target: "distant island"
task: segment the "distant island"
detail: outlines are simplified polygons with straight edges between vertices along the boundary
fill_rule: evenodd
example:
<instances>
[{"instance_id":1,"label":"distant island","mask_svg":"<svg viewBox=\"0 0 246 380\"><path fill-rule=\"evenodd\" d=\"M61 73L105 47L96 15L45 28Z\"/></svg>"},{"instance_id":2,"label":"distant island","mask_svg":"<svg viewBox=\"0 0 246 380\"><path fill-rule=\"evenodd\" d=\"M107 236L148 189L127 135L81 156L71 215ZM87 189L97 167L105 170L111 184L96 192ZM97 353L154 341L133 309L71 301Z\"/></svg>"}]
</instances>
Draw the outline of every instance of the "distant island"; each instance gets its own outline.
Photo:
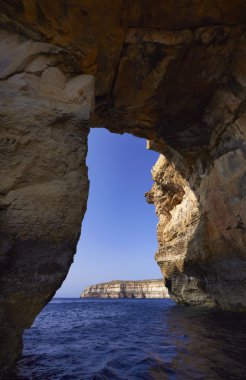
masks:
<instances>
[{"instance_id":1,"label":"distant island","mask_svg":"<svg viewBox=\"0 0 246 380\"><path fill-rule=\"evenodd\" d=\"M116 280L109 282L101 283L90 286L85 289L81 294L80 298L169 298L168 289L165 287L163 279L156 279L154 280L146 280L132 281Z\"/></svg>"}]
</instances>

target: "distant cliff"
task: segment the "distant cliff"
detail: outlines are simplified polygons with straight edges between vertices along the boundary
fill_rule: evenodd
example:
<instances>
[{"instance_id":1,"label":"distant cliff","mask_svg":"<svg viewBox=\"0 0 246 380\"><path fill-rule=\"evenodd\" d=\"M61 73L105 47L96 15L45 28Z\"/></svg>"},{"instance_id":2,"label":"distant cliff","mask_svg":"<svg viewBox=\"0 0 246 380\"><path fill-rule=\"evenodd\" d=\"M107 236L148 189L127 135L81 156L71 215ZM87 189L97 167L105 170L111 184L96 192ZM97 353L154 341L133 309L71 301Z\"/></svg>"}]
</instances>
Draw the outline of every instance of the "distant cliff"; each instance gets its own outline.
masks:
<instances>
[{"instance_id":1,"label":"distant cliff","mask_svg":"<svg viewBox=\"0 0 246 380\"><path fill-rule=\"evenodd\" d=\"M164 281L160 279L161 280L152 280L130 281L120 281L120 280L103 283L98 284L87 287L81 294L80 298L90 297L95 298L169 298L168 291L164 284Z\"/></svg>"}]
</instances>

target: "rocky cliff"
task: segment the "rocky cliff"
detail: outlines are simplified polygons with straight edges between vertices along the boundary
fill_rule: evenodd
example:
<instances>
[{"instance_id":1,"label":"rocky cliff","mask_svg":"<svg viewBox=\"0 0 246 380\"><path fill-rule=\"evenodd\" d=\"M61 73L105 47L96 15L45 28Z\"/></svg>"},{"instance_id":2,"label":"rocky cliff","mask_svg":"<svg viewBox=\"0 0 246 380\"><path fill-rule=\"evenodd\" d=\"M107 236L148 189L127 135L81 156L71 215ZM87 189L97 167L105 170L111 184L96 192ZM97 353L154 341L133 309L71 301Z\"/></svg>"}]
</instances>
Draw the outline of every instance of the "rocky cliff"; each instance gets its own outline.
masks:
<instances>
[{"instance_id":1,"label":"rocky cliff","mask_svg":"<svg viewBox=\"0 0 246 380\"><path fill-rule=\"evenodd\" d=\"M164 275L170 295L180 303L216 306L237 310L246 310L246 234L246 69L246 4L244 0L225 1L201 0L77 0L20 0L10 1L0 0L0 118L0 263L1 269L0 292L0 363L11 364L20 354L22 331L29 327L37 314L53 295L64 279L73 259L86 206L88 187L86 162L88 127L104 127L117 134L126 132L149 140L148 147L162 154L153 170L154 186L146 196L149 203L154 203L159 219L157 261Z\"/></svg>"},{"instance_id":2,"label":"rocky cliff","mask_svg":"<svg viewBox=\"0 0 246 380\"><path fill-rule=\"evenodd\" d=\"M103 283L98 284L87 287L81 294L80 298L131 298L169 298L168 291L164 284L164 280L152 280L130 281L114 281Z\"/></svg>"}]
</instances>

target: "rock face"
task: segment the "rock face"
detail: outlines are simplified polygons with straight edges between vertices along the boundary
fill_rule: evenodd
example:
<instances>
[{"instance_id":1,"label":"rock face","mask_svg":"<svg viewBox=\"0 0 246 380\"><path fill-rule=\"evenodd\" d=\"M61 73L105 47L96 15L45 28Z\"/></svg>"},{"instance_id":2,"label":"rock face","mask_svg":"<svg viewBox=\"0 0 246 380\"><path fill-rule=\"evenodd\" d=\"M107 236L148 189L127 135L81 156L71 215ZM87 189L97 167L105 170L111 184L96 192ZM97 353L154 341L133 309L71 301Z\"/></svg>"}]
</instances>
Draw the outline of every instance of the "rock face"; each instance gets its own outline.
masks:
<instances>
[{"instance_id":1,"label":"rock face","mask_svg":"<svg viewBox=\"0 0 246 380\"><path fill-rule=\"evenodd\" d=\"M11 364L20 353L22 333L52 296L63 281L73 259L86 206L88 183L86 165L88 122L91 127L104 127L117 134L126 132L149 140L148 146L162 154L153 170L154 186L147 196L148 201L155 204L159 218L158 231L159 248L156 257L164 275L171 295L178 303L216 305L222 308L246 310L245 232L246 226L246 69L246 2L242 0L207 1L193 0L162 1L156 0L53 0L0 0L0 92L0 155L1 159L0 208L0 262L1 270L0 293L0 363Z\"/></svg>"},{"instance_id":2,"label":"rock face","mask_svg":"<svg viewBox=\"0 0 246 380\"><path fill-rule=\"evenodd\" d=\"M50 44L31 41L17 35L1 32L0 37L1 56L0 61L1 124L0 131L0 174L1 178L0 189L0 218L1 222L0 243L1 290L0 303L1 326L0 331L0 363L8 364L20 352L23 329L29 327L40 310L52 297L63 281L72 262L80 232L81 221L86 208L88 188L87 169L85 162L87 150L88 119L94 99L94 80L92 76L86 75L73 76L69 73L64 62L67 52Z\"/></svg>"},{"instance_id":3,"label":"rock face","mask_svg":"<svg viewBox=\"0 0 246 380\"><path fill-rule=\"evenodd\" d=\"M153 169L152 174L155 182L150 192L145 195L149 203L154 203L159 217L158 230L158 236L159 248L156 254L156 259L166 279L166 285L172 298L180 303L193 304L212 305L237 310L245 309L246 285L245 236L246 221L245 216L246 194L245 182L246 172L246 131L245 124L246 118L244 98L245 92L237 94L228 88L219 90L211 101L207 113L208 123L218 122L217 126L212 133L207 151L189 166L182 156L173 151L165 156L161 155ZM244 93L242 100L240 97Z\"/></svg>"},{"instance_id":4,"label":"rock face","mask_svg":"<svg viewBox=\"0 0 246 380\"><path fill-rule=\"evenodd\" d=\"M114 281L103 283L98 284L87 287L81 294L80 298L169 298L168 291L164 284L164 280L152 280L130 281Z\"/></svg>"}]
</instances>

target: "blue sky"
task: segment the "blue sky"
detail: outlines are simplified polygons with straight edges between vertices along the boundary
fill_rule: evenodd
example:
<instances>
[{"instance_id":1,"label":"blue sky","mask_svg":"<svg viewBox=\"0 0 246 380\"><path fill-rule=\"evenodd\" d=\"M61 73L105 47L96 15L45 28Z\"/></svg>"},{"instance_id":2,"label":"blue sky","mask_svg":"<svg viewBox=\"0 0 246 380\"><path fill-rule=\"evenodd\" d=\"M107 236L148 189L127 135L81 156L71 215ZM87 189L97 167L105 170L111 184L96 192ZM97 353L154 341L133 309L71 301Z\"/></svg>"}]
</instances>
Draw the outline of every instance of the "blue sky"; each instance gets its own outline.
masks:
<instances>
[{"instance_id":1,"label":"blue sky","mask_svg":"<svg viewBox=\"0 0 246 380\"><path fill-rule=\"evenodd\" d=\"M104 129L92 129L89 136L89 145L87 163L89 169L90 189L87 210L82 226L82 233L79 241L75 258L68 275L61 288L56 292L56 297L78 297L85 287L92 284L119 279L131 280L142 279L161 278L161 272L154 259L154 255L157 248L156 233L157 219L153 205L148 205L143 194L152 187L151 169L159 155L155 152L146 150L146 141L127 134L122 135L112 134Z\"/></svg>"}]
</instances>

